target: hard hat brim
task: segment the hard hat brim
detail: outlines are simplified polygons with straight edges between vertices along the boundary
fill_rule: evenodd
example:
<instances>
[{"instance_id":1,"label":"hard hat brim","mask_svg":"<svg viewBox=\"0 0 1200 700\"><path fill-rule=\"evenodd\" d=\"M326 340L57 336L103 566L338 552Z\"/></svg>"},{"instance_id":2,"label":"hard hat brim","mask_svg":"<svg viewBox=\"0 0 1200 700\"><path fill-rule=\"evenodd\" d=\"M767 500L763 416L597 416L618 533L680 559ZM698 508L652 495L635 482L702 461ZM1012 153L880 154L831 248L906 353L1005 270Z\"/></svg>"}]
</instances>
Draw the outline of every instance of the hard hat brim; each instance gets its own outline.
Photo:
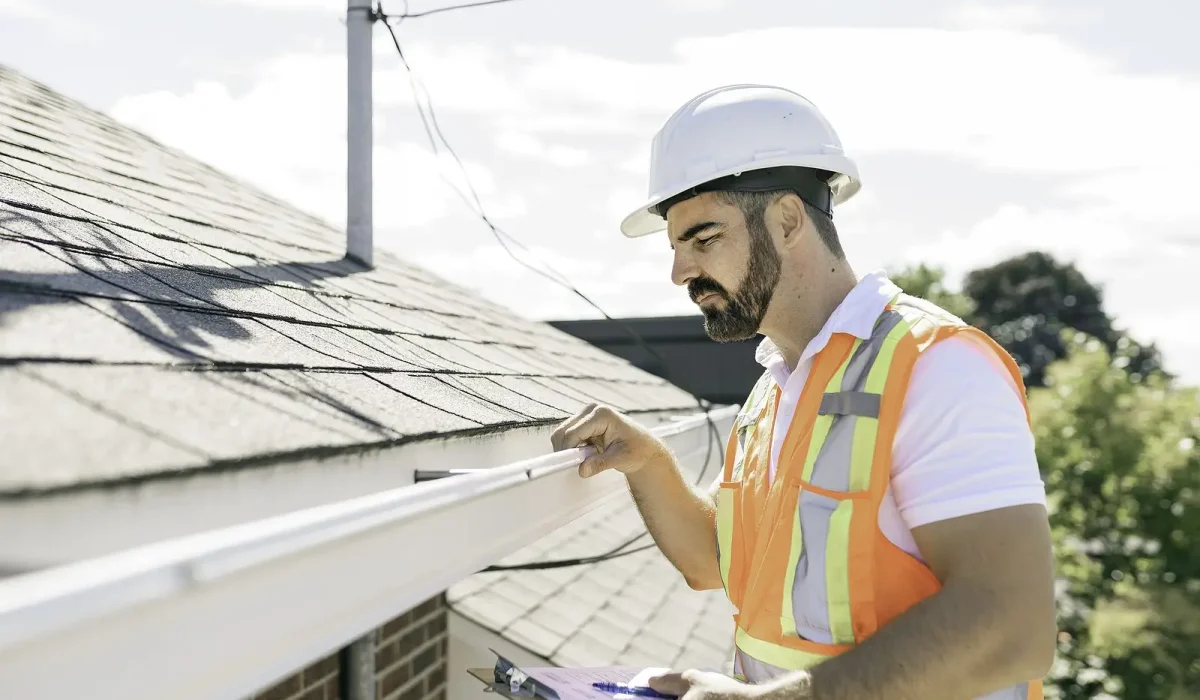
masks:
<instances>
[{"instance_id":1,"label":"hard hat brim","mask_svg":"<svg viewBox=\"0 0 1200 700\"><path fill-rule=\"evenodd\" d=\"M762 164L755 168L789 165L800 167L813 167L828 170L837 174L830 182L833 192L834 205L840 205L856 194L861 189L861 182L856 166L843 157L817 157L802 159L783 159L777 164ZM636 238L666 230L667 226L666 220L654 212L654 207L684 191L703 183L697 182L676 190L662 193L650 199L643 205L626 216L620 224L620 230L627 238ZM705 177L704 182L733 174L743 169L738 169Z\"/></svg>"},{"instance_id":2,"label":"hard hat brim","mask_svg":"<svg viewBox=\"0 0 1200 700\"><path fill-rule=\"evenodd\" d=\"M652 209L663 200L657 199L649 202L644 206L627 215L622 221L620 225L621 232L628 238L636 238L664 231L668 227L665 219L652 212Z\"/></svg>"}]
</instances>

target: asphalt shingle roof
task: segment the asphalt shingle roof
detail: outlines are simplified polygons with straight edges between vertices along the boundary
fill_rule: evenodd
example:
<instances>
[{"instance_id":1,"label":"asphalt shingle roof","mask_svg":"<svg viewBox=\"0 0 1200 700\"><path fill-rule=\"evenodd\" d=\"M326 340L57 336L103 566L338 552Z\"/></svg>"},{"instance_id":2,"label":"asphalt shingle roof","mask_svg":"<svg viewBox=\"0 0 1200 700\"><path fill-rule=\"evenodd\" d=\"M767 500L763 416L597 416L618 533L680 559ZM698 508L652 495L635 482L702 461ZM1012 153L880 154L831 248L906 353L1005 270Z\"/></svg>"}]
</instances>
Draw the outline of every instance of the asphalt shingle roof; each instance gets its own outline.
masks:
<instances>
[{"instance_id":1,"label":"asphalt shingle roof","mask_svg":"<svg viewBox=\"0 0 1200 700\"><path fill-rule=\"evenodd\" d=\"M453 610L559 667L586 667L616 665L727 670L733 652L734 609L721 590L699 592L692 590L656 547L596 564L553 569L488 572L471 576L447 590L447 598ZM612 549L646 530L633 502L628 499L615 509L598 508L498 563L506 565L594 556ZM633 547L651 543L647 535Z\"/></svg>"},{"instance_id":2,"label":"asphalt shingle roof","mask_svg":"<svg viewBox=\"0 0 1200 700\"><path fill-rule=\"evenodd\" d=\"M601 400L631 411L685 409L695 405L686 393L546 324L532 322L382 250L371 272L343 259L345 233L0 65L0 422L6 459L0 473L0 498L54 490L384 444L447 433L491 430L563 418L588 400Z\"/></svg>"}]
</instances>

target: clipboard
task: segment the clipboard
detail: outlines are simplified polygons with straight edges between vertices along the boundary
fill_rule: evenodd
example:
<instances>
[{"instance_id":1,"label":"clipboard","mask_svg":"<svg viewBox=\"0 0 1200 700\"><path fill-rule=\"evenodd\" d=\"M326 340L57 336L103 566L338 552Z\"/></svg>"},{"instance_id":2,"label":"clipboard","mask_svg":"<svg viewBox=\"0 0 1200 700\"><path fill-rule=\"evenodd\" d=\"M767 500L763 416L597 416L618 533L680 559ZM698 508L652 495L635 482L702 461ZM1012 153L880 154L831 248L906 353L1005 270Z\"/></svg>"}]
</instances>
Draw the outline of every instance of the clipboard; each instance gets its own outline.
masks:
<instances>
[{"instance_id":1,"label":"clipboard","mask_svg":"<svg viewBox=\"0 0 1200 700\"><path fill-rule=\"evenodd\" d=\"M467 669L469 673L484 683L486 692L493 692L505 698L516 699L549 700L560 700L560 696L554 689L532 677L493 649L488 649L498 657L493 669Z\"/></svg>"}]
</instances>

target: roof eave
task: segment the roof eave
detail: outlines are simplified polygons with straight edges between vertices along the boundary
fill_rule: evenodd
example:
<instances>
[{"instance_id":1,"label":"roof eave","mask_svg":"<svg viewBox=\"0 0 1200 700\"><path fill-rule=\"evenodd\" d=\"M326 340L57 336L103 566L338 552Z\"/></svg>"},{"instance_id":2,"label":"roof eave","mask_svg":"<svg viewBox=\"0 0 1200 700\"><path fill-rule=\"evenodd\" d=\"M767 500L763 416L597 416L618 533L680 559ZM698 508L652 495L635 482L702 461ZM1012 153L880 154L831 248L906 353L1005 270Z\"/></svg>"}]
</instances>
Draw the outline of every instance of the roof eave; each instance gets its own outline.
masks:
<instances>
[{"instance_id":1,"label":"roof eave","mask_svg":"<svg viewBox=\"0 0 1200 700\"><path fill-rule=\"evenodd\" d=\"M419 484L239 526L165 542L0 582L0 697L74 697L94 694L96 679L104 679L106 693L134 700L171 696L180 700L244 696L401 612L626 490L622 477L612 471L583 481L574 473L583 450L572 450L453 478ZM691 454L712 437L706 418L699 417L655 429L675 450ZM725 407L712 416L721 428L727 427L735 409ZM138 659L135 673L112 673L130 658ZM255 620L231 635L232 621ZM61 673L62 658L73 659L72 673Z\"/></svg>"}]
</instances>

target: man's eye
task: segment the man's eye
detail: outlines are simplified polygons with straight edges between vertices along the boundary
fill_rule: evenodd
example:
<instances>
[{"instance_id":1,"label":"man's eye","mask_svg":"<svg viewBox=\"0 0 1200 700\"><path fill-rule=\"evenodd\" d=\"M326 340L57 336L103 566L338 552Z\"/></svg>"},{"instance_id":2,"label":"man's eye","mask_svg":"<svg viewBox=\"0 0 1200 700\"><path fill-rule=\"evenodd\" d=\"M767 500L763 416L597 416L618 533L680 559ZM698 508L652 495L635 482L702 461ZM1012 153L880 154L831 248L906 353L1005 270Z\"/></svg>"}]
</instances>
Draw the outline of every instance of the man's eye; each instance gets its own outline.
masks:
<instances>
[{"instance_id":1,"label":"man's eye","mask_svg":"<svg viewBox=\"0 0 1200 700\"><path fill-rule=\"evenodd\" d=\"M706 247L708 246L719 237L719 235L715 235L704 239L697 239L697 243L699 247Z\"/></svg>"}]
</instances>

